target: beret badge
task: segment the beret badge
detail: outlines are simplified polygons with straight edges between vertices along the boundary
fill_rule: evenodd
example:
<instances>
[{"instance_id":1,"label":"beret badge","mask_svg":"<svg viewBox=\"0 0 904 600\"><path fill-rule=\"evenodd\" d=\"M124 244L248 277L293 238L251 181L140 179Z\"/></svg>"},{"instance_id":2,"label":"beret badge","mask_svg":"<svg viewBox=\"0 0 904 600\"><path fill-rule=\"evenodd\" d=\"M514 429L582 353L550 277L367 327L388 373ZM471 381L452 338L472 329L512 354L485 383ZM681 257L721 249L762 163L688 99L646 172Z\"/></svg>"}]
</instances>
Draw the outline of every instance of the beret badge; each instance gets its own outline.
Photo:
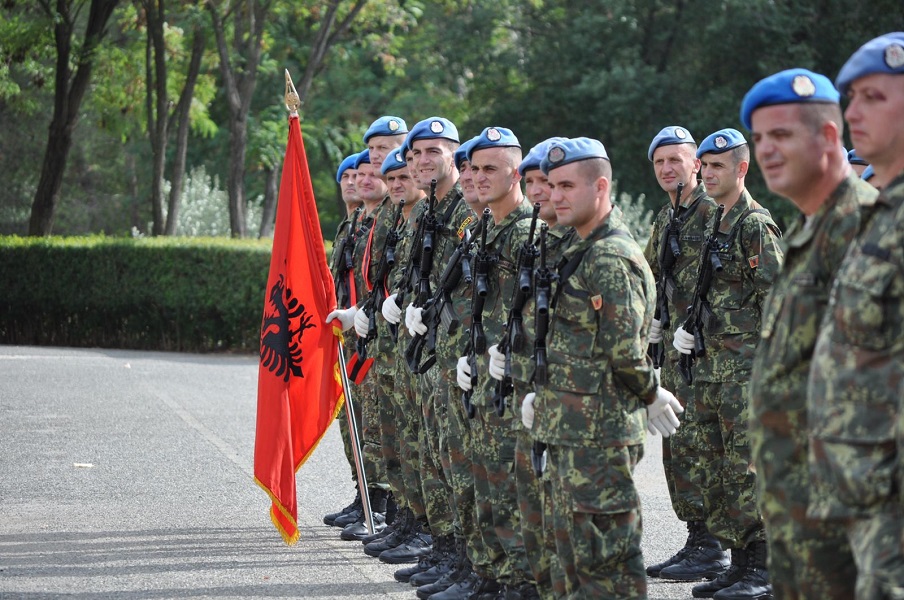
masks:
<instances>
[{"instance_id":1,"label":"beret badge","mask_svg":"<svg viewBox=\"0 0 904 600\"><path fill-rule=\"evenodd\" d=\"M674 133L675 137L676 137L683 140L687 137L687 133L681 128L675 128Z\"/></svg>"},{"instance_id":2,"label":"beret badge","mask_svg":"<svg viewBox=\"0 0 904 600\"><path fill-rule=\"evenodd\" d=\"M797 96L802 97L808 97L813 96L816 92L816 85L807 75L797 75L792 82L792 89Z\"/></svg>"},{"instance_id":3,"label":"beret badge","mask_svg":"<svg viewBox=\"0 0 904 600\"><path fill-rule=\"evenodd\" d=\"M890 44L885 48L884 55L884 59L887 66L892 69L897 69L904 66L904 46L897 44Z\"/></svg>"},{"instance_id":4,"label":"beret badge","mask_svg":"<svg viewBox=\"0 0 904 600\"><path fill-rule=\"evenodd\" d=\"M558 146L554 146L549 150L548 157L549 162L556 164L562 162L565 158L565 151L562 147Z\"/></svg>"},{"instance_id":5,"label":"beret badge","mask_svg":"<svg viewBox=\"0 0 904 600\"><path fill-rule=\"evenodd\" d=\"M433 121L430 126L431 132L438 134L443 132L444 128L443 124L439 121Z\"/></svg>"},{"instance_id":6,"label":"beret badge","mask_svg":"<svg viewBox=\"0 0 904 600\"><path fill-rule=\"evenodd\" d=\"M724 136L719 136L714 139L714 144L717 148L721 149L725 148L728 144L728 142Z\"/></svg>"},{"instance_id":7,"label":"beret badge","mask_svg":"<svg viewBox=\"0 0 904 600\"><path fill-rule=\"evenodd\" d=\"M500 140L502 136L498 129L494 128L489 128L487 131L487 139L492 142L495 142Z\"/></svg>"},{"instance_id":8,"label":"beret badge","mask_svg":"<svg viewBox=\"0 0 904 600\"><path fill-rule=\"evenodd\" d=\"M397 131L400 127L399 122L393 119L388 121L388 127L390 131Z\"/></svg>"}]
</instances>

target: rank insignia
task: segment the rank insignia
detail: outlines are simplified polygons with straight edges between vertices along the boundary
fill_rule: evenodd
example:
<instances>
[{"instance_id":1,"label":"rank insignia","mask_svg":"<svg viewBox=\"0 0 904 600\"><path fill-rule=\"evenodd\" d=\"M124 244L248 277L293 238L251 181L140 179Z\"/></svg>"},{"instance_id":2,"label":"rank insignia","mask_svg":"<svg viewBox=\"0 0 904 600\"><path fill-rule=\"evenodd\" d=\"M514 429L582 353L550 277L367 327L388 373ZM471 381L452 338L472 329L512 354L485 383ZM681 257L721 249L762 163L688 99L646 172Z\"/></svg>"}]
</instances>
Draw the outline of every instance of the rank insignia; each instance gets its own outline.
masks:
<instances>
[{"instance_id":1,"label":"rank insignia","mask_svg":"<svg viewBox=\"0 0 904 600\"><path fill-rule=\"evenodd\" d=\"M885 48L884 59L887 66L892 69L897 69L904 65L904 47L899 44L891 44Z\"/></svg>"},{"instance_id":2,"label":"rank insignia","mask_svg":"<svg viewBox=\"0 0 904 600\"><path fill-rule=\"evenodd\" d=\"M808 97L813 96L816 92L816 87L814 82L806 75L797 75L792 82L792 91L800 97Z\"/></svg>"},{"instance_id":3,"label":"rank insignia","mask_svg":"<svg viewBox=\"0 0 904 600\"><path fill-rule=\"evenodd\" d=\"M443 132L444 128L443 124L439 121L433 121L430 126L431 132L438 134Z\"/></svg>"},{"instance_id":4,"label":"rank insignia","mask_svg":"<svg viewBox=\"0 0 904 600\"><path fill-rule=\"evenodd\" d=\"M759 255L755 255L753 256L748 258L748 263L751 269L755 269L758 267L759 259Z\"/></svg>"},{"instance_id":5,"label":"rank insignia","mask_svg":"<svg viewBox=\"0 0 904 600\"><path fill-rule=\"evenodd\" d=\"M390 131L396 131L400 128L399 122L393 119L388 122L388 127Z\"/></svg>"},{"instance_id":6,"label":"rank insignia","mask_svg":"<svg viewBox=\"0 0 904 600\"><path fill-rule=\"evenodd\" d=\"M554 164L559 163L565 159L565 151L562 147L558 146L554 146L549 150L548 155L548 160Z\"/></svg>"},{"instance_id":7,"label":"rank insignia","mask_svg":"<svg viewBox=\"0 0 904 600\"><path fill-rule=\"evenodd\" d=\"M715 146L720 149L724 148L726 147L728 143L725 137L723 136L717 136L715 140L714 141Z\"/></svg>"},{"instance_id":8,"label":"rank insignia","mask_svg":"<svg viewBox=\"0 0 904 600\"><path fill-rule=\"evenodd\" d=\"M495 142L500 140L502 136L498 129L494 128L489 128L487 131L487 137L489 141Z\"/></svg>"},{"instance_id":9,"label":"rank insignia","mask_svg":"<svg viewBox=\"0 0 904 600\"><path fill-rule=\"evenodd\" d=\"M590 300L594 310L599 310L602 306L603 300L601 295L596 295L592 297L591 296Z\"/></svg>"},{"instance_id":10,"label":"rank insignia","mask_svg":"<svg viewBox=\"0 0 904 600\"><path fill-rule=\"evenodd\" d=\"M680 139L684 139L687 137L687 133L681 128L676 127L674 131L675 138L676 137Z\"/></svg>"}]
</instances>

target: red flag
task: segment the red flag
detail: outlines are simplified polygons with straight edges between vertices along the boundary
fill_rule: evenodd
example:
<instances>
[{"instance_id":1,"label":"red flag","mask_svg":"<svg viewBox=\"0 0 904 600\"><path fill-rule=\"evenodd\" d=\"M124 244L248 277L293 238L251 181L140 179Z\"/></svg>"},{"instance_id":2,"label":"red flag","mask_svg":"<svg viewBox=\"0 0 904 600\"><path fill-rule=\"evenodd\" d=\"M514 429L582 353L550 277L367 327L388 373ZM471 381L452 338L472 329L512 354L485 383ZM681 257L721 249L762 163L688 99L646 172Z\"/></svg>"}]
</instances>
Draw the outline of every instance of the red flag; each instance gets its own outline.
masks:
<instances>
[{"instance_id":1,"label":"red flag","mask_svg":"<svg viewBox=\"0 0 904 600\"><path fill-rule=\"evenodd\" d=\"M337 337L341 332L323 321L336 304L334 285L327 263L298 116L289 117L289 133L280 187L271 260L262 320L254 467L255 480L272 499L271 518L287 544L294 544L299 538L295 473L311 454L342 406L344 399L339 371Z\"/></svg>"}]
</instances>

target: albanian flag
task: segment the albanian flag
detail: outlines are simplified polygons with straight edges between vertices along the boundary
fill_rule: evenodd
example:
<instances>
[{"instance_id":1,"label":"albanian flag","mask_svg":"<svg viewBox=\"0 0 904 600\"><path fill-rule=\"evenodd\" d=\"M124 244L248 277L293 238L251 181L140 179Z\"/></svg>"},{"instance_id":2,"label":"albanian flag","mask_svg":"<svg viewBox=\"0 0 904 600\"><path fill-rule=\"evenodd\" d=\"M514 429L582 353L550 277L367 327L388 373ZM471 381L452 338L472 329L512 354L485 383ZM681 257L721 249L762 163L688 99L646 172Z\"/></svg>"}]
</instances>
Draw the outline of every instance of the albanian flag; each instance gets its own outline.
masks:
<instances>
[{"instance_id":1,"label":"albanian flag","mask_svg":"<svg viewBox=\"0 0 904 600\"><path fill-rule=\"evenodd\" d=\"M289 117L289 133L280 186L272 252L261 329L257 416L254 461L255 480L272 499L271 519L288 545L298 541L296 472L310 455L341 408L344 400L338 362L337 329L323 321L336 304L334 285L327 263L298 116Z\"/></svg>"}]
</instances>

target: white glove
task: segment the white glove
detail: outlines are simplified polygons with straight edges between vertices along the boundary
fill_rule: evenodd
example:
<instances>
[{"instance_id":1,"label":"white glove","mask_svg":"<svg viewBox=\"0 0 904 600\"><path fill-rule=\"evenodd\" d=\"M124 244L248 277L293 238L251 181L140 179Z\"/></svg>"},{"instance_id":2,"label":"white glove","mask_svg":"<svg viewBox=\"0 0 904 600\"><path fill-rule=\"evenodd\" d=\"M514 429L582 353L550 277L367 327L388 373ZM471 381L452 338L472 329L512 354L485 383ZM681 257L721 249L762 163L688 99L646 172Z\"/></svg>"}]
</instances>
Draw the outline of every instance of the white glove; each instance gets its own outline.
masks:
<instances>
[{"instance_id":1,"label":"white glove","mask_svg":"<svg viewBox=\"0 0 904 600\"><path fill-rule=\"evenodd\" d=\"M347 309L337 309L328 314L325 320L326 323L330 323L332 320L337 319L340 321L342 331L346 331L352 327L358 310L356 306L353 306Z\"/></svg>"},{"instance_id":2,"label":"white glove","mask_svg":"<svg viewBox=\"0 0 904 600\"><path fill-rule=\"evenodd\" d=\"M680 424L676 414L684 413L684 409L680 404L677 399L671 392L660 386L657 388L656 397L653 403L647 406L648 428L651 434L655 435L658 433L665 437L669 437L675 433Z\"/></svg>"},{"instance_id":3,"label":"white glove","mask_svg":"<svg viewBox=\"0 0 904 600\"><path fill-rule=\"evenodd\" d=\"M498 345L493 345L488 349L489 357L489 366L488 370L491 378L502 381L504 377L505 361L505 355L498 350Z\"/></svg>"},{"instance_id":4,"label":"white glove","mask_svg":"<svg viewBox=\"0 0 904 600\"><path fill-rule=\"evenodd\" d=\"M531 429L534 422L535 411L534 410L534 405L535 393L531 392L531 393L526 394L522 402L521 413L521 419L523 424L526 428Z\"/></svg>"},{"instance_id":5,"label":"white glove","mask_svg":"<svg viewBox=\"0 0 904 600\"><path fill-rule=\"evenodd\" d=\"M654 318L652 321L648 342L651 344L656 344L661 343L663 338L661 321Z\"/></svg>"},{"instance_id":6,"label":"white glove","mask_svg":"<svg viewBox=\"0 0 904 600\"><path fill-rule=\"evenodd\" d=\"M673 345L681 354L691 354L694 348L694 336L683 329L683 327L679 327L674 334Z\"/></svg>"},{"instance_id":7,"label":"white glove","mask_svg":"<svg viewBox=\"0 0 904 600\"><path fill-rule=\"evenodd\" d=\"M422 314L423 312L423 308L414 306L413 304L409 304L406 310L406 327L408 328L409 334L413 337L417 334L425 335L427 331L427 327L423 322Z\"/></svg>"},{"instance_id":8,"label":"white glove","mask_svg":"<svg viewBox=\"0 0 904 600\"><path fill-rule=\"evenodd\" d=\"M369 316L365 310L358 310L354 317L353 321L356 334L360 337L363 338L368 335L369 325Z\"/></svg>"},{"instance_id":9,"label":"white glove","mask_svg":"<svg viewBox=\"0 0 904 600\"><path fill-rule=\"evenodd\" d=\"M385 320L390 324L397 325L401 319L401 310L397 304L396 301L397 294L392 294L385 299L382 306L381 312Z\"/></svg>"},{"instance_id":10,"label":"white glove","mask_svg":"<svg viewBox=\"0 0 904 600\"><path fill-rule=\"evenodd\" d=\"M471 372L467 356L463 356L458 359L457 366L457 381L458 385L462 390L467 391L472 390L471 377Z\"/></svg>"}]
</instances>

